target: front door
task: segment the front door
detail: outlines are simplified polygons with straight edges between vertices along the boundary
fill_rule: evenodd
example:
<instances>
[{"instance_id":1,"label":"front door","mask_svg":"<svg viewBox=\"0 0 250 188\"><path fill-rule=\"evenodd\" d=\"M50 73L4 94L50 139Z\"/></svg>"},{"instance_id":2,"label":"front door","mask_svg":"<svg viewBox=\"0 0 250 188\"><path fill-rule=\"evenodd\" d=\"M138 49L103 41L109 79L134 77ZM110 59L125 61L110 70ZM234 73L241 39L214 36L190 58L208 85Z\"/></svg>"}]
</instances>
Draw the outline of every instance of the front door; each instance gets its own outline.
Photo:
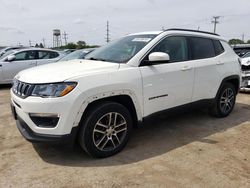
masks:
<instances>
[{"instance_id":1,"label":"front door","mask_svg":"<svg viewBox=\"0 0 250 188\"><path fill-rule=\"evenodd\" d=\"M172 36L164 39L145 57L143 61L148 59L148 55L153 52L161 52L168 53L170 57L170 62L153 65L147 65L147 63L140 67L141 72L143 81L144 109L144 116L147 116L153 113L191 102L194 80L194 68L192 62L188 61L189 57L187 41L185 37L177 36Z\"/></svg>"}]
</instances>

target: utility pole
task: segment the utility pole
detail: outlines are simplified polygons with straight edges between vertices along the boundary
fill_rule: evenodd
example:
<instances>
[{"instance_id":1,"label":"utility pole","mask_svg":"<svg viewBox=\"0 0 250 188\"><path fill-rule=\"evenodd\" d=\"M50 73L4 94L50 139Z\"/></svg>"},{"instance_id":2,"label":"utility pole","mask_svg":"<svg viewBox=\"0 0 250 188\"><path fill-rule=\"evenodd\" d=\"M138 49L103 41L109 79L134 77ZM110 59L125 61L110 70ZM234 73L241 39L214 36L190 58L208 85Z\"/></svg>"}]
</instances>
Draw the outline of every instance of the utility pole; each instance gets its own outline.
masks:
<instances>
[{"instance_id":1,"label":"utility pole","mask_svg":"<svg viewBox=\"0 0 250 188\"><path fill-rule=\"evenodd\" d=\"M244 44L245 37L245 34L243 32L242 36L242 40Z\"/></svg>"},{"instance_id":2,"label":"utility pole","mask_svg":"<svg viewBox=\"0 0 250 188\"><path fill-rule=\"evenodd\" d=\"M221 17L219 16L214 16L213 19L215 19L211 22L214 24L214 33L216 33L216 27L219 22L218 19Z\"/></svg>"},{"instance_id":3,"label":"utility pole","mask_svg":"<svg viewBox=\"0 0 250 188\"><path fill-rule=\"evenodd\" d=\"M109 31L110 33L109 26L109 21L107 21L107 25L106 36L106 42L109 43L110 41L110 35Z\"/></svg>"},{"instance_id":4,"label":"utility pole","mask_svg":"<svg viewBox=\"0 0 250 188\"><path fill-rule=\"evenodd\" d=\"M68 37L67 36L68 34L64 31L65 32L61 35L63 35L63 40L64 38L65 45L67 45L67 41Z\"/></svg>"},{"instance_id":5,"label":"utility pole","mask_svg":"<svg viewBox=\"0 0 250 188\"><path fill-rule=\"evenodd\" d=\"M45 38L42 38L43 46L45 49Z\"/></svg>"},{"instance_id":6,"label":"utility pole","mask_svg":"<svg viewBox=\"0 0 250 188\"><path fill-rule=\"evenodd\" d=\"M30 39L29 41L29 45L31 48L32 44L32 41Z\"/></svg>"}]
</instances>

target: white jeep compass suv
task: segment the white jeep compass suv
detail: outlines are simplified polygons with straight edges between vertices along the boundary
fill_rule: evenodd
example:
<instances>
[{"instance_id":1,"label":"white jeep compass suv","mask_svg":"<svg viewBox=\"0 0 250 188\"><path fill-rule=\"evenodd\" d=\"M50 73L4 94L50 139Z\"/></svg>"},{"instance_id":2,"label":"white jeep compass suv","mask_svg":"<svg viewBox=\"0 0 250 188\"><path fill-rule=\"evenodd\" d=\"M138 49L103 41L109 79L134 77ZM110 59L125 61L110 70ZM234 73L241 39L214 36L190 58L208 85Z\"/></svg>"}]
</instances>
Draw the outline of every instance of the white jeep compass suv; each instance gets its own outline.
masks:
<instances>
[{"instance_id":1,"label":"white jeep compass suv","mask_svg":"<svg viewBox=\"0 0 250 188\"><path fill-rule=\"evenodd\" d=\"M136 33L131 34L98 49L86 56L86 60L77 60L40 66L22 71L15 78L11 92L12 110L19 130L26 139L32 142L64 142L77 139L84 150L89 154L95 157L106 157L116 154L124 148L128 140L133 127L152 114L176 107L204 102L214 116L219 117L225 117L230 114L234 107L241 80L241 68L237 56L225 40L216 34L182 29L170 29L165 31Z\"/></svg>"}]
</instances>

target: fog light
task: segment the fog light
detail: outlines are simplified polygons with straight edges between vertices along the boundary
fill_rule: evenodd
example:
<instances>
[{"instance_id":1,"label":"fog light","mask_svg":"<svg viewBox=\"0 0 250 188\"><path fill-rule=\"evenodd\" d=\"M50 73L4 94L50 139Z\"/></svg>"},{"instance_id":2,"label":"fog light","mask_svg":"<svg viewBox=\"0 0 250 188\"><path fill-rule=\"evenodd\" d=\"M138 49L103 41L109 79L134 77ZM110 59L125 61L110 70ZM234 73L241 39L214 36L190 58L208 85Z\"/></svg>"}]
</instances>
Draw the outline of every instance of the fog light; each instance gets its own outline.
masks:
<instances>
[{"instance_id":1,"label":"fog light","mask_svg":"<svg viewBox=\"0 0 250 188\"><path fill-rule=\"evenodd\" d=\"M30 113L29 115L31 119L34 123L35 124L37 125L35 126L46 128L52 128L56 127L57 124L59 120L59 115L57 114L40 113L39 113Z\"/></svg>"}]
</instances>

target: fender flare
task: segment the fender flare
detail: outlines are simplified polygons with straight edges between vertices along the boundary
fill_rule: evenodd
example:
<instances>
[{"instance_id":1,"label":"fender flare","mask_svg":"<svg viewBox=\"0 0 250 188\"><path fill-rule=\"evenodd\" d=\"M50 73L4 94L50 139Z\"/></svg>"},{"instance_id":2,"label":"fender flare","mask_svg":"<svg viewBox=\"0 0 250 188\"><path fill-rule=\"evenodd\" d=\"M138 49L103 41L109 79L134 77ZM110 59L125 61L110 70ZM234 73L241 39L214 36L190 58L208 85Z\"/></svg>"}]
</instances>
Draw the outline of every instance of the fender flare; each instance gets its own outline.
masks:
<instances>
[{"instance_id":1,"label":"fender flare","mask_svg":"<svg viewBox=\"0 0 250 188\"><path fill-rule=\"evenodd\" d=\"M233 79L237 79L239 83L238 82L239 86L239 87L236 92L238 93L240 86L240 79L239 75L230 75L232 76L225 77L222 81L218 89L216 94L215 99L218 97L220 89L223 87L224 83L228 81Z\"/></svg>"},{"instance_id":2,"label":"fender flare","mask_svg":"<svg viewBox=\"0 0 250 188\"><path fill-rule=\"evenodd\" d=\"M135 94L132 91L128 90L115 90L117 91L112 91L100 93L97 94L89 97L85 99L82 103L80 108L78 111L77 115L73 124L73 128L74 127L78 126L82 118L82 116L87 108L89 104L90 104L95 101L102 99L108 98L110 97L122 95L126 95L130 97L131 98L134 105L138 121L142 121L142 110L140 107L139 101Z\"/></svg>"}]
</instances>

